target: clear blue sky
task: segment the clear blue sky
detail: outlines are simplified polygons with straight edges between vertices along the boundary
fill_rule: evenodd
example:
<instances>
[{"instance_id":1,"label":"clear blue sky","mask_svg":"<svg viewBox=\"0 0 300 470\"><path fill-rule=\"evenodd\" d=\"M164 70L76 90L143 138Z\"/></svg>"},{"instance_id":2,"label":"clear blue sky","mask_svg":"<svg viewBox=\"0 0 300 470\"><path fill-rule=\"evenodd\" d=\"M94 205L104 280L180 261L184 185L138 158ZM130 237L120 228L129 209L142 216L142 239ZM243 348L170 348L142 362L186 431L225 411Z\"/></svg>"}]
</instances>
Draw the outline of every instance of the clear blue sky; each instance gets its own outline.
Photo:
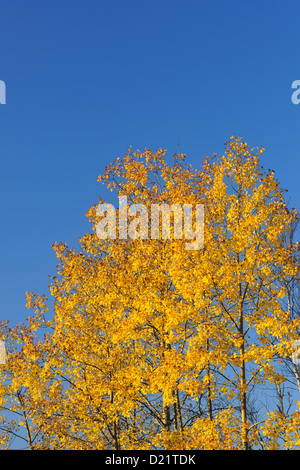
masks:
<instances>
[{"instance_id":1,"label":"clear blue sky","mask_svg":"<svg viewBox=\"0 0 300 470\"><path fill-rule=\"evenodd\" d=\"M130 146L141 149L163 147L173 154L179 141L179 151L187 154L188 161L197 167L205 154L222 153L225 141L233 134L241 136L254 146L264 146L266 150L262 162L266 169L273 168L283 187L288 189L292 205L300 209L299 172L300 168L300 106L291 102L292 81L300 79L300 1L150 0L64 0L40 1L2 0L0 7L0 39L1 47L0 80L6 81L7 103L0 106L1 209L0 280L0 319L8 319L14 324L25 319L29 313L25 307L25 292L29 290L48 294L49 275L55 275L57 261L51 245L56 241L63 241L74 247L79 237L91 229L85 214L103 192L103 186L96 181L106 165Z\"/></svg>"}]
</instances>

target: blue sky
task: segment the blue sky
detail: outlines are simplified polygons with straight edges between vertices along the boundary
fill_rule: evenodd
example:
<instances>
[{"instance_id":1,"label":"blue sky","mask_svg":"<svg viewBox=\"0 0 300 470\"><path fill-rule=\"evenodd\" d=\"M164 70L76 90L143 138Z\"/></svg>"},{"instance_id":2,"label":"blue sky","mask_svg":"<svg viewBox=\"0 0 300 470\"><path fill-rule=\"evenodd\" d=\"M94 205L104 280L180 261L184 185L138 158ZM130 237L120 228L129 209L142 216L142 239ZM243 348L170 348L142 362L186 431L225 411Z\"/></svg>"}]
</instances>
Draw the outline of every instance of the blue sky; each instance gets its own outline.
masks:
<instances>
[{"instance_id":1,"label":"blue sky","mask_svg":"<svg viewBox=\"0 0 300 470\"><path fill-rule=\"evenodd\" d=\"M129 146L138 149L163 147L173 154L179 142L179 149L195 167L200 166L204 154L222 153L225 141L233 134L241 136L250 144L267 148L261 162L266 169L272 168L290 198L292 206L300 209L299 173L300 139L300 106L292 103L292 81L300 79L299 45L300 41L300 3L296 1L165 0L88 0L84 2L66 0L38 1L2 0L0 8L0 40L1 48L0 79L6 83L6 105L0 105L1 222L0 267L0 320L7 319L13 324L25 320L29 313L25 307L25 291L48 293L49 275L55 275L57 261L51 245L56 241L63 241L75 247L79 237L92 229L84 214L104 193L104 187L97 182L97 177L114 158L124 154Z\"/></svg>"}]
</instances>

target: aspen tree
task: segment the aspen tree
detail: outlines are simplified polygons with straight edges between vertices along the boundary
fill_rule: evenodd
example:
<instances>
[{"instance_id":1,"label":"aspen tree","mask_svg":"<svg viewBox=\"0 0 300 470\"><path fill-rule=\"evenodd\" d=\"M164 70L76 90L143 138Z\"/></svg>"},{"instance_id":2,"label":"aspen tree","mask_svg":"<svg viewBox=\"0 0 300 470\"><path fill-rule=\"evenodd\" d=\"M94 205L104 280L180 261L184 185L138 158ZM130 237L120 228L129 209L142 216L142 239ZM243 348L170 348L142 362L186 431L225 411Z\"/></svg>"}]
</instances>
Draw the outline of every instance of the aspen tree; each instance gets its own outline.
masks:
<instances>
[{"instance_id":1,"label":"aspen tree","mask_svg":"<svg viewBox=\"0 0 300 470\"><path fill-rule=\"evenodd\" d=\"M262 435L266 448L277 448L283 433L286 448L299 447L299 415L298 410L286 417L274 410L258 421L252 419L248 404L251 391L270 382L277 387L286 380L277 367L277 359L291 357L294 342L299 336L299 317L291 318L283 302L287 294L284 281L296 275L299 264L299 244L283 242L298 214L285 203L284 194L272 171L266 171L259 165L263 150L250 148L241 138L230 138L222 158L206 158L198 171L185 163L185 155L175 154L169 164L165 150L128 151L124 157L116 159L99 179L120 197L124 197L149 215L153 204L204 206L204 245L197 249L187 249L186 243L191 241L184 232L181 238L176 237L178 228L175 215L170 218L170 235L165 238L162 224L157 237L151 239L151 216L146 221L129 210L127 224L135 238L126 237L122 208L115 211L116 237L101 239L95 231L101 217L98 211L100 200L87 213L93 230L81 238L78 253L63 243L54 243L54 249L58 259L57 275L53 276L49 288L53 307L44 296L28 293L27 306L34 311L27 323L13 328L2 328L9 345L7 364L1 365L1 403L17 414L18 420L4 425L3 446L7 445L7 436L23 429L28 448L35 449L248 449L258 447ZM195 217L192 224L193 234L197 223Z\"/></svg>"}]
</instances>

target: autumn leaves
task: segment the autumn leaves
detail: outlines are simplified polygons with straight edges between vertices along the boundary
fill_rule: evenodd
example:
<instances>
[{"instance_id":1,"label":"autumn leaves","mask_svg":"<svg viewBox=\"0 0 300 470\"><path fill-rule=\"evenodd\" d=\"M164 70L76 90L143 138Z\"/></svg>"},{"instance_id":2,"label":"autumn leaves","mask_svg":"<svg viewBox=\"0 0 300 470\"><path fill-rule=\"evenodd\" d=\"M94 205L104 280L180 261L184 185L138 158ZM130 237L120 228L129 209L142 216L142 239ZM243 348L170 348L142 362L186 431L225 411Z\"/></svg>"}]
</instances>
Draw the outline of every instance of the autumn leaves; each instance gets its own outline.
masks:
<instances>
[{"instance_id":1,"label":"autumn leaves","mask_svg":"<svg viewBox=\"0 0 300 470\"><path fill-rule=\"evenodd\" d=\"M286 449L299 446L299 413L296 403L290 413L278 413L277 408L261 411L253 403L253 397L266 387L280 387L287 379L287 371L281 365L293 355L293 345L299 336L299 316L295 310L292 315L285 301L292 280L299 280L299 245L286 237L297 218L296 211L289 209L273 172L265 172L260 165L261 149L253 149L240 139L231 138L221 159L205 159L200 169L195 170L185 163L185 155L174 155L170 164L164 150L128 153L108 166L100 180L136 208L146 208L140 214L151 214L151 205L166 209L164 222L153 240L143 236L125 237L125 225L141 235L141 228L151 230L151 218L137 218L137 212L123 213L124 205L113 211L115 227L124 232L122 237L99 237L99 203L92 207L87 214L94 230L81 239L81 252L77 253L63 244L54 245L59 261L57 276L53 277L50 291L53 301L53 313L44 297L28 295L28 306L35 311L28 324L12 329L3 326L3 337L8 345L7 364L1 366L1 395L3 404L19 417L3 423L3 444L23 427L30 448L111 449L224 449L275 448L283 441ZM170 217L170 207L181 209L185 206L196 208L197 204L205 208L205 242L198 249L186 250L187 236L176 237L176 217ZM194 216L191 226L193 234L197 234L197 220Z\"/></svg>"}]
</instances>

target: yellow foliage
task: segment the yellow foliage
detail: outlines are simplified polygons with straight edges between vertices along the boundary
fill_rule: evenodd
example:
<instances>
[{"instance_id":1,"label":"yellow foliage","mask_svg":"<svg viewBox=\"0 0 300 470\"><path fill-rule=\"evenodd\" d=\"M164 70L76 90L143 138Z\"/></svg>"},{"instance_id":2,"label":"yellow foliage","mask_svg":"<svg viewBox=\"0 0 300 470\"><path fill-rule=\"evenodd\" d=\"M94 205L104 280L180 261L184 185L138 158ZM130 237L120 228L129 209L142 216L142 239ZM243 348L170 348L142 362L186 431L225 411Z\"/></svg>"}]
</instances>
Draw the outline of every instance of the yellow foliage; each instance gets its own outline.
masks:
<instances>
[{"instance_id":1,"label":"yellow foliage","mask_svg":"<svg viewBox=\"0 0 300 470\"><path fill-rule=\"evenodd\" d=\"M251 421L247 400L251 390L266 383L279 386L286 378L276 370L275 357L283 359L291 355L293 341L298 338L299 318L292 319L282 301L286 295L286 281L299 272L299 244L286 244L285 238L297 216L296 211L288 209L283 197L284 193L271 172L265 173L258 160L264 149L253 149L240 139L232 138L227 145L225 154L220 160L206 158L198 171L185 164L185 155L174 155L173 164L168 164L166 150L129 152L109 165L99 180L120 195L126 195L131 203L143 203L148 209L152 203L205 204L205 241L202 250L187 251L183 240L169 239L101 240L93 232L80 239L81 251L77 253L65 244L53 244L59 262L58 271L49 288L53 303L52 315L46 297L27 293L27 307L35 312L28 322L11 329L2 324L2 334L9 346L8 363L1 366L0 403L19 417L6 422L6 430L0 437L3 448L7 447L10 433L18 434L23 427L30 449L150 449L156 446L166 449L245 449L262 445L266 448L277 448L282 437L286 448L299 447L299 412L286 416L273 410L261 424ZM87 214L94 230L98 220L95 204Z\"/></svg>"}]
</instances>

